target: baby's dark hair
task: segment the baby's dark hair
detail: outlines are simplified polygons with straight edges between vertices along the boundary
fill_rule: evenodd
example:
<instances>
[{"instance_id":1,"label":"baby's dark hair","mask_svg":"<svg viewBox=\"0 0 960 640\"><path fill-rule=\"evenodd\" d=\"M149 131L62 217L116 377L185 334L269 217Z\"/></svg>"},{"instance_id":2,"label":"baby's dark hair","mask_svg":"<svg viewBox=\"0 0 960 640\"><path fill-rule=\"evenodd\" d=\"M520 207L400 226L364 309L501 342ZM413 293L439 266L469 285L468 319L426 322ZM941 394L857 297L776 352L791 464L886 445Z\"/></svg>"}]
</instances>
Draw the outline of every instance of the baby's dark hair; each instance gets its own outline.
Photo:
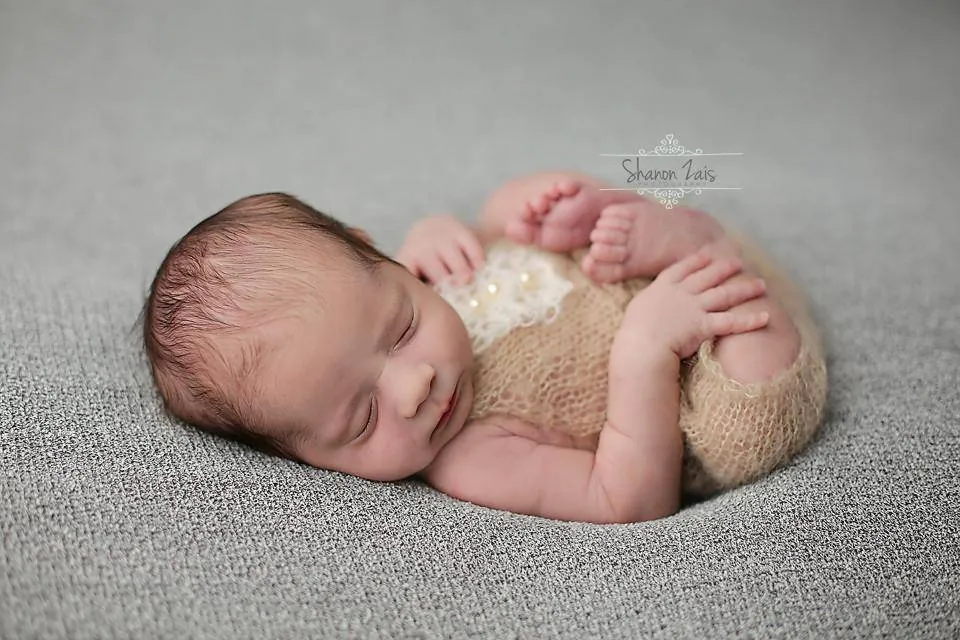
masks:
<instances>
[{"instance_id":1,"label":"baby's dark hair","mask_svg":"<svg viewBox=\"0 0 960 640\"><path fill-rule=\"evenodd\" d=\"M295 459L294 446L302 434L303 425L269 424L258 400L262 394L257 375L269 348L256 339L254 329L292 312L317 295L316 265L332 264L331 254L340 251L362 269L372 270L388 258L346 225L288 194L276 192L253 195L237 200L196 225L168 251L154 278L141 314L144 344L153 378L167 414L204 430L241 442L267 454Z\"/></svg>"}]
</instances>

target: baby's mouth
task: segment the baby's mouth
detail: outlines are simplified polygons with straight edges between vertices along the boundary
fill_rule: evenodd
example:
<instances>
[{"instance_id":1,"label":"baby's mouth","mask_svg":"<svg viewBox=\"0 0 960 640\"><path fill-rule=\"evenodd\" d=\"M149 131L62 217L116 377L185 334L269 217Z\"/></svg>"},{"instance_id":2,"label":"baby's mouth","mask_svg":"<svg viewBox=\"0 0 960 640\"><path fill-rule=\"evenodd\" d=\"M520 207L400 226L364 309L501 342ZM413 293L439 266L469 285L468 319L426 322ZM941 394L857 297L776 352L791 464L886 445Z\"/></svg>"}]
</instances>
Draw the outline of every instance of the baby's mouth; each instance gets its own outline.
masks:
<instances>
[{"instance_id":1,"label":"baby's mouth","mask_svg":"<svg viewBox=\"0 0 960 640\"><path fill-rule=\"evenodd\" d=\"M459 399L462 376L458 380L453 392L448 402L447 408L440 417L436 426L431 436L431 439L446 426L456 409Z\"/></svg>"}]
</instances>

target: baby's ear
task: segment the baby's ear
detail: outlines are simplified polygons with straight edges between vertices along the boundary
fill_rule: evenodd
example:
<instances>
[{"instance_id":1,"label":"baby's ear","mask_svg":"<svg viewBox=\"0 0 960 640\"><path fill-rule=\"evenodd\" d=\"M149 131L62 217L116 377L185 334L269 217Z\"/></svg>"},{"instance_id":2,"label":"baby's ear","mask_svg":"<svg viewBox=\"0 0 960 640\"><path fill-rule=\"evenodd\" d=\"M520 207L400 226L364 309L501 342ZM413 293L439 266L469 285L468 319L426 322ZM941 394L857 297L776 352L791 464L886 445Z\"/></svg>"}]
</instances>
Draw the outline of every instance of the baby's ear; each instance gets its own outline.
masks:
<instances>
[{"instance_id":1,"label":"baby's ear","mask_svg":"<svg viewBox=\"0 0 960 640\"><path fill-rule=\"evenodd\" d=\"M371 236L365 231L361 229L353 227L348 227L348 230L351 234L372 246L375 246Z\"/></svg>"}]
</instances>

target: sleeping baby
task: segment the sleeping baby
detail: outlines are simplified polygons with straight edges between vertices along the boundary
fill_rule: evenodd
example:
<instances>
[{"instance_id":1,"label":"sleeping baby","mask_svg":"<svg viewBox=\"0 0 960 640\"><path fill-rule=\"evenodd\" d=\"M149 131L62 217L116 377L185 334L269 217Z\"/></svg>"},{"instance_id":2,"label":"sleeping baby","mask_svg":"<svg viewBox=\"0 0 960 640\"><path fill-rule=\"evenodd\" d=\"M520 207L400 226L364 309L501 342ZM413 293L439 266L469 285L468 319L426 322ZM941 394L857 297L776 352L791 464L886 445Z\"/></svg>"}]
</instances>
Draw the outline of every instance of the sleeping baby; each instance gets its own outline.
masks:
<instances>
[{"instance_id":1,"label":"sleeping baby","mask_svg":"<svg viewBox=\"0 0 960 640\"><path fill-rule=\"evenodd\" d=\"M669 210L632 192L610 190L589 175L542 173L512 181L492 193L474 226L448 214L428 217L414 225L393 260L376 249L369 236L285 193L266 193L242 198L196 225L169 250L154 279L142 314L145 345L154 380L169 414L195 426L282 457L380 482L415 477L454 497L493 508L563 520L612 524L657 519L677 512L683 495L706 496L757 480L801 451L815 434L823 415L827 378L820 338L801 293L773 262L745 238L702 212L682 207Z\"/></svg>"}]
</instances>

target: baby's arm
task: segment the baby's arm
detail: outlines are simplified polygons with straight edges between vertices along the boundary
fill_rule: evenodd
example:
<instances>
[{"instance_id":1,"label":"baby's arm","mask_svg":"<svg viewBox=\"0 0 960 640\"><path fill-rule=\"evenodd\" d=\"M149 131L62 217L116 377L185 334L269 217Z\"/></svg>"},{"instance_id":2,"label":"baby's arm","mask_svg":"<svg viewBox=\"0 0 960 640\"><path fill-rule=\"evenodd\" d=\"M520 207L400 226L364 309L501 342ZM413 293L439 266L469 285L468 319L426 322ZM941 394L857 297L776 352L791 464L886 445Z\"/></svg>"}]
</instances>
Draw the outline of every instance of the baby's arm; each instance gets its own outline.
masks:
<instances>
[{"instance_id":1,"label":"baby's arm","mask_svg":"<svg viewBox=\"0 0 960 640\"><path fill-rule=\"evenodd\" d=\"M679 507L683 448L679 426L679 361L693 354L703 341L722 335L752 331L765 325L769 316L739 309L738 305L763 293L762 284L755 280L727 282L741 267L734 262L715 262L707 252L699 252L666 269L631 301L610 353L607 419L595 452L544 445L513 434L493 421L468 426L439 456L425 478L438 489L461 499L495 508L558 519L601 523L630 522L659 518L674 513Z\"/></svg>"},{"instance_id":2,"label":"baby's arm","mask_svg":"<svg viewBox=\"0 0 960 640\"><path fill-rule=\"evenodd\" d=\"M682 443L678 425L678 363L676 359L656 357L652 352L641 356L631 365L632 373L611 381L609 401L611 421L601 432L596 452L544 444L512 433L495 420L472 424L443 451L426 478L431 485L454 497L493 508L555 519L600 523L625 523L660 518L676 512L679 504ZM613 416L627 416L623 426L614 426Z\"/></svg>"}]
</instances>

